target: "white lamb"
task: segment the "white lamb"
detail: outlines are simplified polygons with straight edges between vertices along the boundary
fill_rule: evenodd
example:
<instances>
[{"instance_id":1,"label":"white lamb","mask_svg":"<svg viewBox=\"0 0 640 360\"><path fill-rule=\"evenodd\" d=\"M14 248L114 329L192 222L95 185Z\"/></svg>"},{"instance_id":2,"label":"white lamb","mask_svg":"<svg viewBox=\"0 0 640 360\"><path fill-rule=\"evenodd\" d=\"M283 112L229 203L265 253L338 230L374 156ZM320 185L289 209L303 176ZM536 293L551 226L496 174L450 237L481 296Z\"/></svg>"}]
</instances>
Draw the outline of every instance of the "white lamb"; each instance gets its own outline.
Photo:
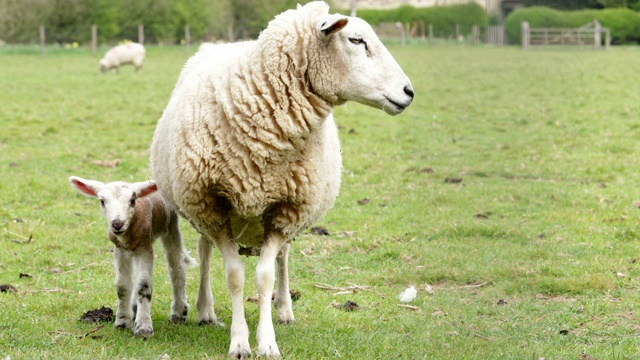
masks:
<instances>
[{"instance_id":1,"label":"white lamb","mask_svg":"<svg viewBox=\"0 0 640 360\"><path fill-rule=\"evenodd\" d=\"M201 281L197 305L201 323L216 323L208 274L211 243L217 247L223 258L226 279L232 301L232 318L229 356L243 359L250 355L249 332L244 313L243 294L245 275L241 254L260 254L255 276L260 310L256 335L259 355L280 356L271 315L271 296L274 284L274 265L277 260L278 285L274 304L278 322L289 323L294 320L288 286L287 261L289 243L295 236L318 220L334 203L340 187L341 158L338 134L332 115L333 108L351 100L380 109L391 115L399 114L411 104L414 94L410 81L368 24L361 19L328 13L328 4L318 1L284 12L272 20L256 41L219 45L208 51L195 54L185 65L168 104L157 126L151 147L151 168L160 190L181 214L187 218L201 234L199 245Z\"/></svg>"},{"instance_id":2,"label":"white lamb","mask_svg":"<svg viewBox=\"0 0 640 360\"><path fill-rule=\"evenodd\" d=\"M103 58L99 61L101 73L105 73L110 70L117 71L121 65L132 64L135 66L135 71L137 72L142 68L146 53L146 51L143 45L137 43L129 42L109 49Z\"/></svg>"},{"instance_id":3,"label":"white lamb","mask_svg":"<svg viewBox=\"0 0 640 360\"><path fill-rule=\"evenodd\" d=\"M150 181L132 183L118 182L105 183L94 180L88 180L73 176L68 181L83 195L99 199L103 216L108 224L108 237L115 244L114 255L115 278L118 300L115 324L115 328L133 328L134 334L143 337L153 336L153 329L150 311L152 294L153 254L153 241L160 236L164 247L173 291L173 298L171 310L171 322L186 322L189 308L186 295L186 268L195 265L195 260L191 258L183 247L178 215L157 190L156 182ZM131 278L135 273L135 280Z\"/></svg>"}]
</instances>

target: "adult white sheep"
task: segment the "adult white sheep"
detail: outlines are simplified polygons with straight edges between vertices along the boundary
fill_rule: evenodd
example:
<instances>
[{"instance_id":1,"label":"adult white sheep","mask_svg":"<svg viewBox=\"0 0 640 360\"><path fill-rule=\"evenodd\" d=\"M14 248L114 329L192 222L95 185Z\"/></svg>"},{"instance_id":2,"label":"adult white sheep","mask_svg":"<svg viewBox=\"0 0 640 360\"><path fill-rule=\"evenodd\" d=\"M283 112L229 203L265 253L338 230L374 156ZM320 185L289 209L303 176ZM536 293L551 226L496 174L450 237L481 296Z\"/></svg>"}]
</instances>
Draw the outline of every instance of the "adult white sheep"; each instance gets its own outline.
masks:
<instances>
[{"instance_id":1,"label":"adult white sheep","mask_svg":"<svg viewBox=\"0 0 640 360\"><path fill-rule=\"evenodd\" d=\"M244 315L243 290L245 275L241 254L260 254L255 276L260 310L256 335L259 355L279 356L271 314L271 296L274 284L274 262L278 263L278 284L275 301L277 321L288 323L294 320L288 288L287 259L289 244L293 237L319 219L334 203L340 186L341 158L338 134L332 115L333 107L352 100L381 109L392 115L398 114L411 104L414 94L410 81L368 24L361 19L328 13L329 7L325 2L313 2L281 14L272 20L256 41L221 45L195 55L185 65L168 104L157 126L151 147L151 168L159 188L180 213L188 219L202 235L200 240L201 286L197 304L201 322L216 322L208 275L211 242L220 250L223 259L226 279L232 301L232 318L229 356L242 359L250 355L249 332Z\"/></svg>"},{"instance_id":2,"label":"adult white sheep","mask_svg":"<svg viewBox=\"0 0 640 360\"><path fill-rule=\"evenodd\" d=\"M115 324L116 328L133 328L134 334L143 337L153 336L153 329L150 311L152 293L153 255L153 241L159 236L162 240L173 291L171 322L186 322L189 308L186 295L186 274L185 267L195 265L195 260L191 258L183 247L178 215L157 190L156 182L150 181L133 183L117 182L105 183L73 176L68 179L72 186L85 196L99 199L103 216L108 224L108 237L114 244L114 263L118 301ZM132 277L135 265L135 292Z\"/></svg>"},{"instance_id":3,"label":"adult white sheep","mask_svg":"<svg viewBox=\"0 0 640 360\"><path fill-rule=\"evenodd\" d=\"M105 73L113 68L116 72L121 65L132 64L135 66L135 71L137 72L142 68L146 53L144 46L138 43L129 42L121 45L116 46L108 50L104 57L99 62L101 72Z\"/></svg>"}]
</instances>

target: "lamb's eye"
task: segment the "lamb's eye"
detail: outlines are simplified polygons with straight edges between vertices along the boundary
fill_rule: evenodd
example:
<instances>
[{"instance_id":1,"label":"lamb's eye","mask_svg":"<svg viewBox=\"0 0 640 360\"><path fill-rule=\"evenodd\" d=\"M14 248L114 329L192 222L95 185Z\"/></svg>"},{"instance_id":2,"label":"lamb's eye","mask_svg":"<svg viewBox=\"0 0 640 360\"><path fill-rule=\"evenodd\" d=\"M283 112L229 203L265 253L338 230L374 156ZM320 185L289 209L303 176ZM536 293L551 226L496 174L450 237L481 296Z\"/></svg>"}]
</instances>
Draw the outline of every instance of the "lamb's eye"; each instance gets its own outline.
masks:
<instances>
[{"instance_id":1,"label":"lamb's eye","mask_svg":"<svg viewBox=\"0 0 640 360\"><path fill-rule=\"evenodd\" d=\"M133 197L130 201L130 205L131 207L135 207L136 199L134 198Z\"/></svg>"},{"instance_id":2,"label":"lamb's eye","mask_svg":"<svg viewBox=\"0 0 640 360\"><path fill-rule=\"evenodd\" d=\"M100 203L103 208L105 206L105 202L104 199L100 199Z\"/></svg>"},{"instance_id":3,"label":"lamb's eye","mask_svg":"<svg viewBox=\"0 0 640 360\"><path fill-rule=\"evenodd\" d=\"M349 41L354 44L361 44L365 43L363 39L360 37L357 37L353 38L349 38Z\"/></svg>"}]
</instances>

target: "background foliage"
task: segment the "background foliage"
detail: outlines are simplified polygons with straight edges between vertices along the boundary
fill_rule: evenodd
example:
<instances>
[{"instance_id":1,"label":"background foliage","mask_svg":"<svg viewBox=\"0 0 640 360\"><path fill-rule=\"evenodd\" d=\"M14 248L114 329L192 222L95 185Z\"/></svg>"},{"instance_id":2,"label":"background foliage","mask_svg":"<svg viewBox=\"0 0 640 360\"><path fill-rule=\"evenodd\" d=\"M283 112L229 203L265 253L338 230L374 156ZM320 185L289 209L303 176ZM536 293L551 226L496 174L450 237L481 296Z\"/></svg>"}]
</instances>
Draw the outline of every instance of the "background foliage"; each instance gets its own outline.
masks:
<instances>
[{"instance_id":1,"label":"background foliage","mask_svg":"<svg viewBox=\"0 0 640 360\"><path fill-rule=\"evenodd\" d=\"M459 5L426 7L424 8L417 8L410 6L402 6L396 9L386 10L358 10L357 16L373 24L398 22L405 23L410 23L423 21L427 25L432 23L435 37L449 37L456 34L456 26L460 24L460 31L464 34L469 34L473 25L477 25L482 29L486 28L489 24L489 16L481 6L476 3L468 3Z\"/></svg>"},{"instance_id":2,"label":"background foliage","mask_svg":"<svg viewBox=\"0 0 640 360\"><path fill-rule=\"evenodd\" d=\"M616 8L597 10L560 11L546 7L532 7L514 11L506 18L505 23L506 30L510 43L515 43L517 44L521 42L521 21L527 21L532 28L539 27L580 27L594 20L598 20L602 26L611 29L612 44L623 44L638 43L640 40L640 13L624 8Z\"/></svg>"},{"instance_id":3,"label":"background foliage","mask_svg":"<svg viewBox=\"0 0 640 360\"><path fill-rule=\"evenodd\" d=\"M145 42L158 43L175 43L184 37L184 25L189 24L191 37L196 40L210 40L233 37L238 34L242 37L255 37L273 16L300 3L306 3L310 1L285 0L147 0L1 0L0 5L0 39L10 43L29 43L38 41L38 26L46 25L48 42L68 43L75 41L82 43L90 42L91 36L90 26L96 23L100 42L116 42L123 39L137 40L137 29L139 24L145 25Z\"/></svg>"}]
</instances>

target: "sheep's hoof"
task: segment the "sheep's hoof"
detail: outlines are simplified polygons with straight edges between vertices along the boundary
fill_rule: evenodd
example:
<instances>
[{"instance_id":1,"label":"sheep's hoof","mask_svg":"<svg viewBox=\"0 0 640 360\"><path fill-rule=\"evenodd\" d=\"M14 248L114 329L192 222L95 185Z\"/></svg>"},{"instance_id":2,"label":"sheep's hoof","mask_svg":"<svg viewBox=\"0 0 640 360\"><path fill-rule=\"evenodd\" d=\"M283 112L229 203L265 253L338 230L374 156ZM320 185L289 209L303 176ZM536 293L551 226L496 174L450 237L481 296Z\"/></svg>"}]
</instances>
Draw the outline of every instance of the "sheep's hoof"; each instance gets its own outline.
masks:
<instances>
[{"instance_id":1,"label":"sheep's hoof","mask_svg":"<svg viewBox=\"0 0 640 360\"><path fill-rule=\"evenodd\" d=\"M145 338L149 338L153 336L154 334L153 328L149 327L139 327L134 331L134 335L140 337Z\"/></svg>"},{"instance_id":2,"label":"sheep's hoof","mask_svg":"<svg viewBox=\"0 0 640 360\"><path fill-rule=\"evenodd\" d=\"M251 354L250 351L238 349L238 351L232 351L229 353L229 357L235 359L247 359L249 358Z\"/></svg>"},{"instance_id":3,"label":"sheep's hoof","mask_svg":"<svg viewBox=\"0 0 640 360\"><path fill-rule=\"evenodd\" d=\"M279 324L288 325L292 325L294 323L294 319L278 319L275 321Z\"/></svg>"}]
</instances>

